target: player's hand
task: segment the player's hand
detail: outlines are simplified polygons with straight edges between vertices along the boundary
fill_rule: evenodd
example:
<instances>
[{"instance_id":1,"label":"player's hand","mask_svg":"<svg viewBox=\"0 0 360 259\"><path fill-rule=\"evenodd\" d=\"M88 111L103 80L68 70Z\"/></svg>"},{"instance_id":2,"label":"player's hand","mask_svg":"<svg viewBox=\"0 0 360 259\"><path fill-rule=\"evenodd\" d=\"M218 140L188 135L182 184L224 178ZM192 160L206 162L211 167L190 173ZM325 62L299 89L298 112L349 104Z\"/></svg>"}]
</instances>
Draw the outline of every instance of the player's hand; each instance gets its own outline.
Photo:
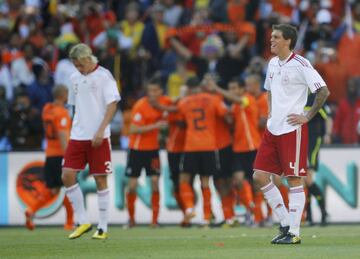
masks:
<instances>
[{"instance_id":1,"label":"player's hand","mask_svg":"<svg viewBox=\"0 0 360 259\"><path fill-rule=\"evenodd\" d=\"M92 147L98 147L102 144L104 137L104 132L102 131L97 131L95 135L92 140Z\"/></svg>"},{"instance_id":2,"label":"player's hand","mask_svg":"<svg viewBox=\"0 0 360 259\"><path fill-rule=\"evenodd\" d=\"M308 118L306 116L297 114L291 114L287 116L287 121L290 125L295 126L304 124L308 122Z\"/></svg>"},{"instance_id":3,"label":"player's hand","mask_svg":"<svg viewBox=\"0 0 360 259\"><path fill-rule=\"evenodd\" d=\"M159 121L155 123L156 128L161 129L161 130L166 128L167 126L168 128L168 123L165 121Z\"/></svg>"},{"instance_id":4,"label":"player's hand","mask_svg":"<svg viewBox=\"0 0 360 259\"><path fill-rule=\"evenodd\" d=\"M331 144L331 134L325 134L323 138L323 140L324 144L328 145Z\"/></svg>"}]
</instances>

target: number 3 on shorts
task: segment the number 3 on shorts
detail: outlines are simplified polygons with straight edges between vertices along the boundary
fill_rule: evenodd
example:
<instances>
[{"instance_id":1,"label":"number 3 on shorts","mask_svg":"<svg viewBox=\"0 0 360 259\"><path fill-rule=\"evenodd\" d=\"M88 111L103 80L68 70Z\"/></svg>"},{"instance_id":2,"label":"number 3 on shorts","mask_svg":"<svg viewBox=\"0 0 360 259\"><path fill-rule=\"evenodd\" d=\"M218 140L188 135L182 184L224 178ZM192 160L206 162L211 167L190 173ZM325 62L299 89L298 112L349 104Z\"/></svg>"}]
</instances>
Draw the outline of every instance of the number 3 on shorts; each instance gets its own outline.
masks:
<instances>
[{"instance_id":1,"label":"number 3 on shorts","mask_svg":"<svg viewBox=\"0 0 360 259\"><path fill-rule=\"evenodd\" d=\"M105 164L106 169L105 170L106 173L111 173L112 171L112 166L111 161L106 161Z\"/></svg>"}]
</instances>

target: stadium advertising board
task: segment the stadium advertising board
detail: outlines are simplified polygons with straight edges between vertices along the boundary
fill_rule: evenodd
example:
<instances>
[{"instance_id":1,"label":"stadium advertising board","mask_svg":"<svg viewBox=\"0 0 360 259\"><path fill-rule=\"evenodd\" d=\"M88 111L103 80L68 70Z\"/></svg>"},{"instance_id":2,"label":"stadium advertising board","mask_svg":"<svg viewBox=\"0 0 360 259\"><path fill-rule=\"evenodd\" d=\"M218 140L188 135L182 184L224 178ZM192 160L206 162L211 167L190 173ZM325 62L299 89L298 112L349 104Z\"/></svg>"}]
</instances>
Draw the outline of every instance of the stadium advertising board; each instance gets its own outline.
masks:
<instances>
[{"instance_id":1,"label":"stadium advertising board","mask_svg":"<svg viewBox=\"0 0 360 259\"><path fill-rule=\"evenodd\" d=\"M329 222L359 222L360 217L359 194L359 185L358 168L360 164L359 150L354 148L331 148L321 150L320 156L321 160L320 167L316 180L325 191L326 199L326 206L330 216ZM0 153L0 225L20 225L24 223L24 207L42 196L41 191L45 186L43 182L43 167L44 154L40 152L16 153ZM110 223L117 224L126 223L128 219L125 202L125 190L127 179L124 175L126 163L126 152L120 151L114 151L112 155L114 172L108 179L111 195L109 219ZM162 175L160 181L161 204L159 223L180 223L182 215L172 194L172 184L170 180L168 167L165 152L161 152L161 161ZM35 224L64 224L65 212L61 205L65 193L63 189L60 194L36 214ZM138 223L149 223L151 219L150 205L151 201L150 180L143 175L139 180L138 195L136 203L136 219ZM95 181L91 177L87 177L87 170L79 174L79 183L84 192L87 210L91 221L96 222L98 216ZM222 220L221 202L212 186L212 209L218 222ZM195 179L195 185L196 193L198 198L196 206L197 216L193 221L200 222L202 215L202 199L199 180ZM315 222L319 220L320 216L315 200L313 200L313 210ZM237 210L240 215L241 210Z\"/></svg>"}]
</instances>

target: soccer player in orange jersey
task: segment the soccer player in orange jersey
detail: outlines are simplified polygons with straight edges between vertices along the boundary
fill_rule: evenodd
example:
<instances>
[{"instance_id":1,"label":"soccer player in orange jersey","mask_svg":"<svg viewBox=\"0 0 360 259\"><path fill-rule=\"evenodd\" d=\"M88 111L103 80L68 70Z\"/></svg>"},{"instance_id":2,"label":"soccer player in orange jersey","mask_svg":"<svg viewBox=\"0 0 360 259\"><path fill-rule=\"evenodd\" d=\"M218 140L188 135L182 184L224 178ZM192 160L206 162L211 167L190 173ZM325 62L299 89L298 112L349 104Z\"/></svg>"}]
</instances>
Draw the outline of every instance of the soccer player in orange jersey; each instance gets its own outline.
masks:
<instances>
[{"instance_id":1,"label":"soccer player in orange jersey","mask_svg":"<svg viewBox=\"0 0 360 259\"><path fill-rule=\"evenodd\" d=\"M247 210L247 224L252 224L251 213L254 209L253 192L251 185L252 181L253 164L260 141L260 136L257 125L258 121L258 112L255 100L253 96L246 92L245 85L240 79L234 78L228 84L228 90L225 90L219 87L213 82L212 82L214 90L222 95L230 101L233 102L232 109L232 113L234 121L234 133L233 150L234 154L233 161L233 179L238 197Z\"/></svg>"},{"instance_id":2,"label":"soccer player in orange jersey","mask_svg":"<svg viewBox=\"0 0 360 259\"><path fill-rule=\"evenodd\" d=\"M147 95L136 102L132 110L130 130L130 139L126 174L129 178L127 198L127 203L129 215L129 222L127 227L133 227L135 224L135 207L137 180L140 175L143 168L146 170L146 175L151 177L152 195L151 199L152 211L152 220L151 227L158 227L159 203L160 198L159 193L160 159L159 158L159 145L158 140L159 130L165 128L168 124L164 115L164 112L153 107L152 103L158 102L162 105L169 105L172 103L170 98L162 95L162 90L160 80L154 77L147 85Z\"/></svg>"},{"instance_id":3,"label":"soccer player in orange jersey","mask_svg":"<svg viewBox=\"0 0 360 259\"><path fill-rule=\"evenodd\" d=\"M211 195L209 185L209 177L217 173L218 168L216 154L217 147L215 131L216 117L220 116L224 117L228 112L224 103L218 98L211 94L203 92L198 77L193 77L188 80L186 85L189 87L189 95L180 101L178 107L180 112L183 117L186 124L186 137L184 151L183 171L180 175L180 194L185 210L185 219L188 220L195 216L194 205L194 193L190 183L193 175L200 174L201 185L203 198L203 207L204 215L203 226L209 226L211 217Z\"/></svg>"},{"instance_id":4,"label":"soccer player in orange jersey","mask_svg":"<svg viewBox=\"0 0 360 259\"><path fill-rule=\"evenodd\" d=\"M26 219L26 227L30 230L34 229L33 217L37 211L47 204L55 195L59 194L61 186L63 185L61 178L63 156L66 149L69 137L71 124L71 120L67 110L64 106L67 101L68 91L66 87L61 85L54 87L53 92L54 101L45 105L42 112L42 118L44 126L45 135L47 142L46 150L45 173L45 179L46 185L49 189L38 202L31 207L26 209L25 213ZM66 222L64 226L65 229L70 230L73 228L73 209L67 197L65 196L63 203L66 210Z\"/></svg>"},{"instance_id":5,"label":"soccer player in orange jersey","mask_svg":"<svg viewBox=\"0 0 360 259\"><path fill-rule=\"evenodd\" d=\"M234 221L234 212L233 208L234 202L232 188L232 161L233 155L232 146L231 125L232 121L230 117L216 116L216 126L215 128L219 169L217 174L214 175L214 183L217 190L221 198L222 207L224 220L222 226L225 227L233 227L237 221ZM207 82L212 80L212 75L206 75L204 80L205 86L208 91L212 92L211 86L208 90ZM215 93L214 97L215 96L223 102L224 98L223 96Z\"/></svg>"},{"instance_id":6,"label":"soccer player in orange jersey","mask_svg":"<svg viewBox=\"0 0 360 259\"><path fill-rule=\"evenodd\" d=\"M168 161L170 172L170 176L174 186L173 193L179 207L185 215L184 207L180 197L179 183L179 179L180 175L184 149L186 129L184 123L182 123L182 117L176 107L176 111L169 112L168 118L169 128L166 148L167 150ZM174 102L174 106L186 95L188 90L185 85L181 86L180 97ZM186 227L190 224L184 220L180 223L182 227Z\"/></svg>"}]
</instances>

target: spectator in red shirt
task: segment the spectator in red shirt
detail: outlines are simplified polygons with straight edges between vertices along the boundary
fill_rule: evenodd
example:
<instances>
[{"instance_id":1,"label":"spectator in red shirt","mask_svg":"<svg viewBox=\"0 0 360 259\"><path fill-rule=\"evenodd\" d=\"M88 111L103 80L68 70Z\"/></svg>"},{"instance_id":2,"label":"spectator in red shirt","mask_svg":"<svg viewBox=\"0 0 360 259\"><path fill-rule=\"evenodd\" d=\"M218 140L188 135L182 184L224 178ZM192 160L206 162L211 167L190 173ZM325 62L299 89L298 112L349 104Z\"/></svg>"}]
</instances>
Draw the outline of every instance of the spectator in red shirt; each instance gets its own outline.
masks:
<instances>
[{"instance_id":1,"label":"spectator in red shirt","mask_svg":"<svg viewBox=\"0 0 360 259\"><path fill-rule=\"evenodd\" d=\"M339 103L337 111L335 115L333 132L335 141L344 144L356 144L360 143L360 130L359 132L360 124L360 78L353 78L348 81L347 90L347 98L343 98Z\"/></svg>"}]
</instances>

